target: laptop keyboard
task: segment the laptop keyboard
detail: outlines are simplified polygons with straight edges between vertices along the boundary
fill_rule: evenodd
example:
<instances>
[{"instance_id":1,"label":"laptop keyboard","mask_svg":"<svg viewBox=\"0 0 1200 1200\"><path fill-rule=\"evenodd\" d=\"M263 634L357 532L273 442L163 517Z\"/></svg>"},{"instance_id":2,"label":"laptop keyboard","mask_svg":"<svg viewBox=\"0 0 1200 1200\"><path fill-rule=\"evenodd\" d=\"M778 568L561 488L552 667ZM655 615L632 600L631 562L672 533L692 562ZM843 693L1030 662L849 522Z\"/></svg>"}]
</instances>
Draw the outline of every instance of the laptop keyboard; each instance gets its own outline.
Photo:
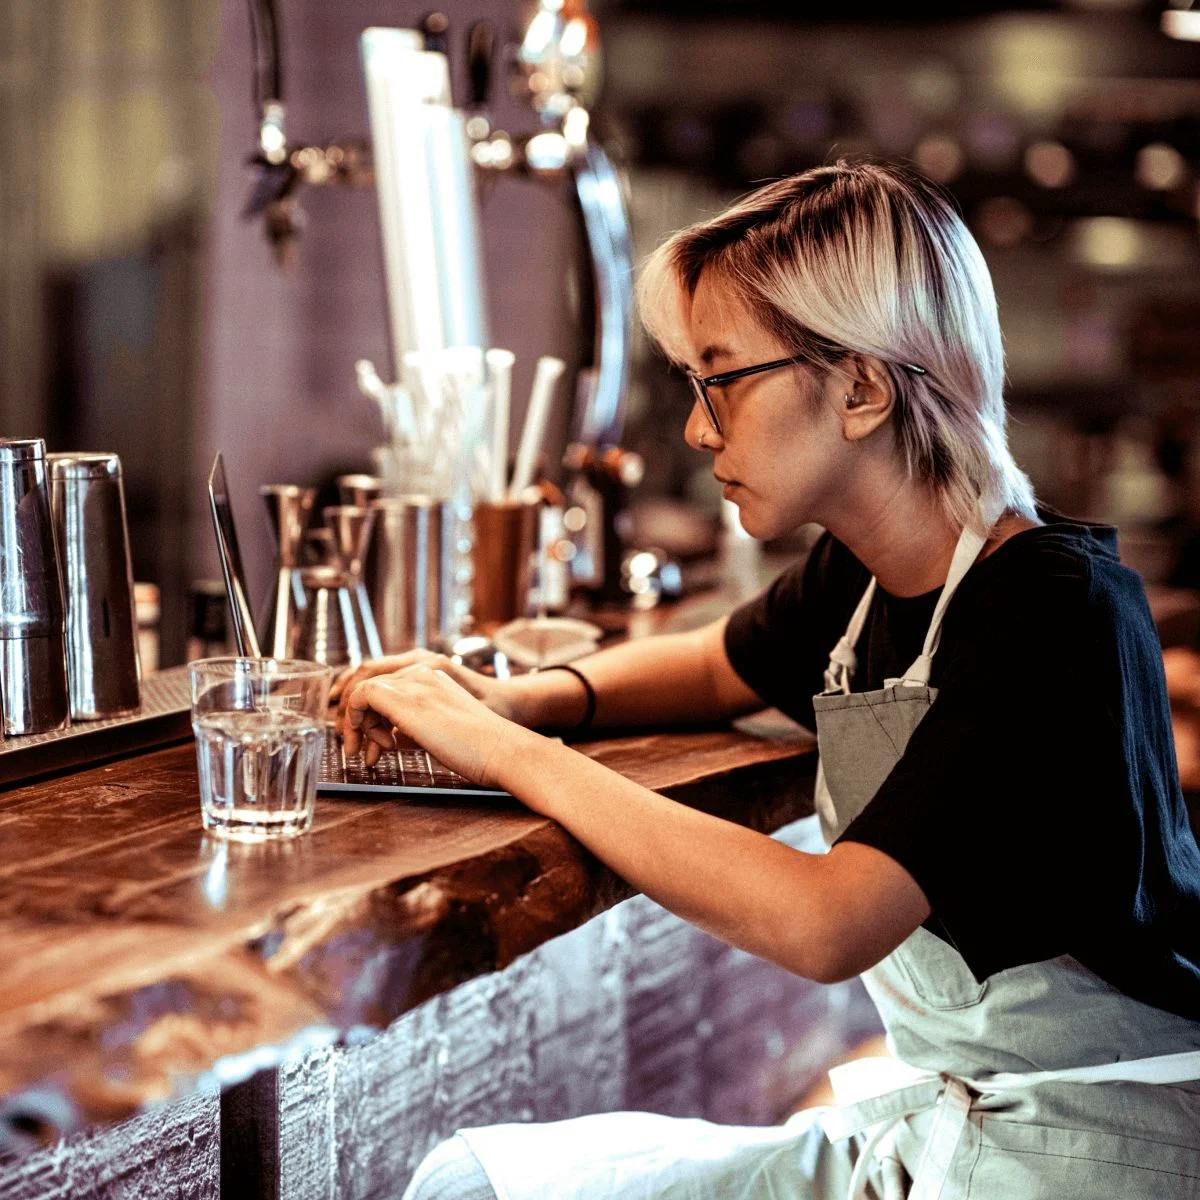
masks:
<instances>
[{"instance_id":1,"label":"laptop keyboard","mask_svg":"<svg viewBox=\"0 0 1200 1200\"><path fill-rule=\"evenodd\" d=\"M447 789L473 789L477 786L432 757L424 749L407 749L384 752L373 768L366 768L360 755L344 756L341 741L332 729L327 729L320 775L321 782L340 783L369 787L390 786Z\"/></svg>"}]
</instances>

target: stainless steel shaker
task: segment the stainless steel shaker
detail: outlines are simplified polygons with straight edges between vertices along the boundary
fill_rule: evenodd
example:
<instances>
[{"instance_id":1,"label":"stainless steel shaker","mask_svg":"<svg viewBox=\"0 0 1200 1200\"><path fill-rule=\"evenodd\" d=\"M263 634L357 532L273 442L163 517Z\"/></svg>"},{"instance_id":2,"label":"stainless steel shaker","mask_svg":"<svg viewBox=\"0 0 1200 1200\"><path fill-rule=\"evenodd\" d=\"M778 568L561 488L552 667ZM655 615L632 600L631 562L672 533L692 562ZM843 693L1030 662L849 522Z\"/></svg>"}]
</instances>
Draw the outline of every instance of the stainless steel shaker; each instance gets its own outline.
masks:
<instances>
[{"instance_id":1,"label":"stainless steel shaker","mask_svg":"<svg viewBox=\"0 0 1200 1200\"><path fill-rule=\"evenodd\" d=\"M449 503L420 494L374 500L369 507L376 513L364 566L364 577L383 652L388 655L413 648L435 648L443 638L449 625L451 572L448 559L453 540L449 528L452 515Z\"/></svg>"},{"instance_id":2,"label":"stainless steel shaker","mask_svg":"<svg viewBox=\"0 0 1200 1200\"><path fill-rule=\"evenodd\" d=\"M66 641L71 720L93 720L135 711L140 707L140 675L131 560L120 461L113 453L63 453L49 455L51 506L66 601Z\"/></svg>"},{"instance_id":3,"label":"stainless steel shaker","mask_svg":"<svg viewBox=\"0 0 1200 1200\"><path fill-rule=\"evenodd\" d=\"M40 439L0 439L0 706L3 710L3 734L10 737L59 729L68 723L69 709L66 668L64 602L52 524L44 441Z\"/></svg>"}]
</instances>

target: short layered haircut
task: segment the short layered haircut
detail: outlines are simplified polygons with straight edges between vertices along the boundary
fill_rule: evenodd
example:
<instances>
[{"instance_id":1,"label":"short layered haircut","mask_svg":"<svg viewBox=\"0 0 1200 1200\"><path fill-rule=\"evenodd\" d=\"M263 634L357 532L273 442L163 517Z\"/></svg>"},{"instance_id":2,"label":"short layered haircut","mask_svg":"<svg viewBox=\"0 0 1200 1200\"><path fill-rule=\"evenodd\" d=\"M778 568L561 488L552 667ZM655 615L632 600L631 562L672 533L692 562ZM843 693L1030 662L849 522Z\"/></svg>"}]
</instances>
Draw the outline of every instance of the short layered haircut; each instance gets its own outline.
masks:
<instances>
[{"instance_id":1,"label":"short layered haircut","mask_svg":"<svg viewBox=\"0 0 1200 1200\"><path fill-rule=\"evenodd\" d=\"M644 264L638 283L639 310L648 332L675 363L686 364L693 352L688 335L690 307L702 275L728 289L785 348L820 372L840 368L855 354L881 360L895 388L894 430L908 475L931 487L953 524L987 533L1006 510L1034 518L1033 486L1012 458L1007 439L1002 340L992 280L979 247L950 200L939 188L913 171L890 162L843 160L762 186L717 216L674 233Z\"/></svg>"}]
</instances>

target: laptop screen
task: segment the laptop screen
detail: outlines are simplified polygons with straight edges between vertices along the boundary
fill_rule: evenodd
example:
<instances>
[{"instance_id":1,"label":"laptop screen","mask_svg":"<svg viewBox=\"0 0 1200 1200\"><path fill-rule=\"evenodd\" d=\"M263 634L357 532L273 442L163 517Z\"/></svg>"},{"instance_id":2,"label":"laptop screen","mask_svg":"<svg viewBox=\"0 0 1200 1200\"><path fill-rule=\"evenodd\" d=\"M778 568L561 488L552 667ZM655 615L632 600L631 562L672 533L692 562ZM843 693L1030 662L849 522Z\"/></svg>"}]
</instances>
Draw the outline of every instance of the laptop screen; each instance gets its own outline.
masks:
<instances>
[{"instance_id":1,"label":"laptop screen","mask_svg":"<svg viewBox=\"0 0 1200 1200\"><path fill-rule=\"evenodd\" d=\"M261 657L261 650L255 629L228 490L222 455L217 453L208 480L210 509L238 654L251 657Z\"/></svg>"}]
</instances>

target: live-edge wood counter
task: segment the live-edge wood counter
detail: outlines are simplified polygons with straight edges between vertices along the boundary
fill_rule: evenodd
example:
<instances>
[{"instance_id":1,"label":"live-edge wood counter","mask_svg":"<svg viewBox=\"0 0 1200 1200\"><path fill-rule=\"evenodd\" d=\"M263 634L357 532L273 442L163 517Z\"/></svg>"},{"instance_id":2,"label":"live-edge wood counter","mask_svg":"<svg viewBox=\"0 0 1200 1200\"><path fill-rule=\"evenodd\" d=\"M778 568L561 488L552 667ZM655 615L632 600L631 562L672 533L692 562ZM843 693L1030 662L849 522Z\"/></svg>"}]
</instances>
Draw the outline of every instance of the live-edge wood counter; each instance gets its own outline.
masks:
<instances>
[{"instance_id":1,"label":"live-edge wood counter","mask_svg":"<svg viewBox=\"0 0 1200 1200\"><path fill-rule=\"evenodd\" d=\"M8 791L0 803L0 1096L51 1091L68 1103L67 1129L121 1120L157 1100L245 1078L289 1050L385 1026L400 1014L472 977L497 969L631 894L628 888L557 825L511 803L372 801L318 797L314 830L289 842L251 846L215 840L200 828L194 746L187 744ZM759 829L772 830L811 811L812 739L787 722L761 722L755 731L716 729L611 738L578 746L581 751L648 787Z\"/></svg>"}]
</instances>

